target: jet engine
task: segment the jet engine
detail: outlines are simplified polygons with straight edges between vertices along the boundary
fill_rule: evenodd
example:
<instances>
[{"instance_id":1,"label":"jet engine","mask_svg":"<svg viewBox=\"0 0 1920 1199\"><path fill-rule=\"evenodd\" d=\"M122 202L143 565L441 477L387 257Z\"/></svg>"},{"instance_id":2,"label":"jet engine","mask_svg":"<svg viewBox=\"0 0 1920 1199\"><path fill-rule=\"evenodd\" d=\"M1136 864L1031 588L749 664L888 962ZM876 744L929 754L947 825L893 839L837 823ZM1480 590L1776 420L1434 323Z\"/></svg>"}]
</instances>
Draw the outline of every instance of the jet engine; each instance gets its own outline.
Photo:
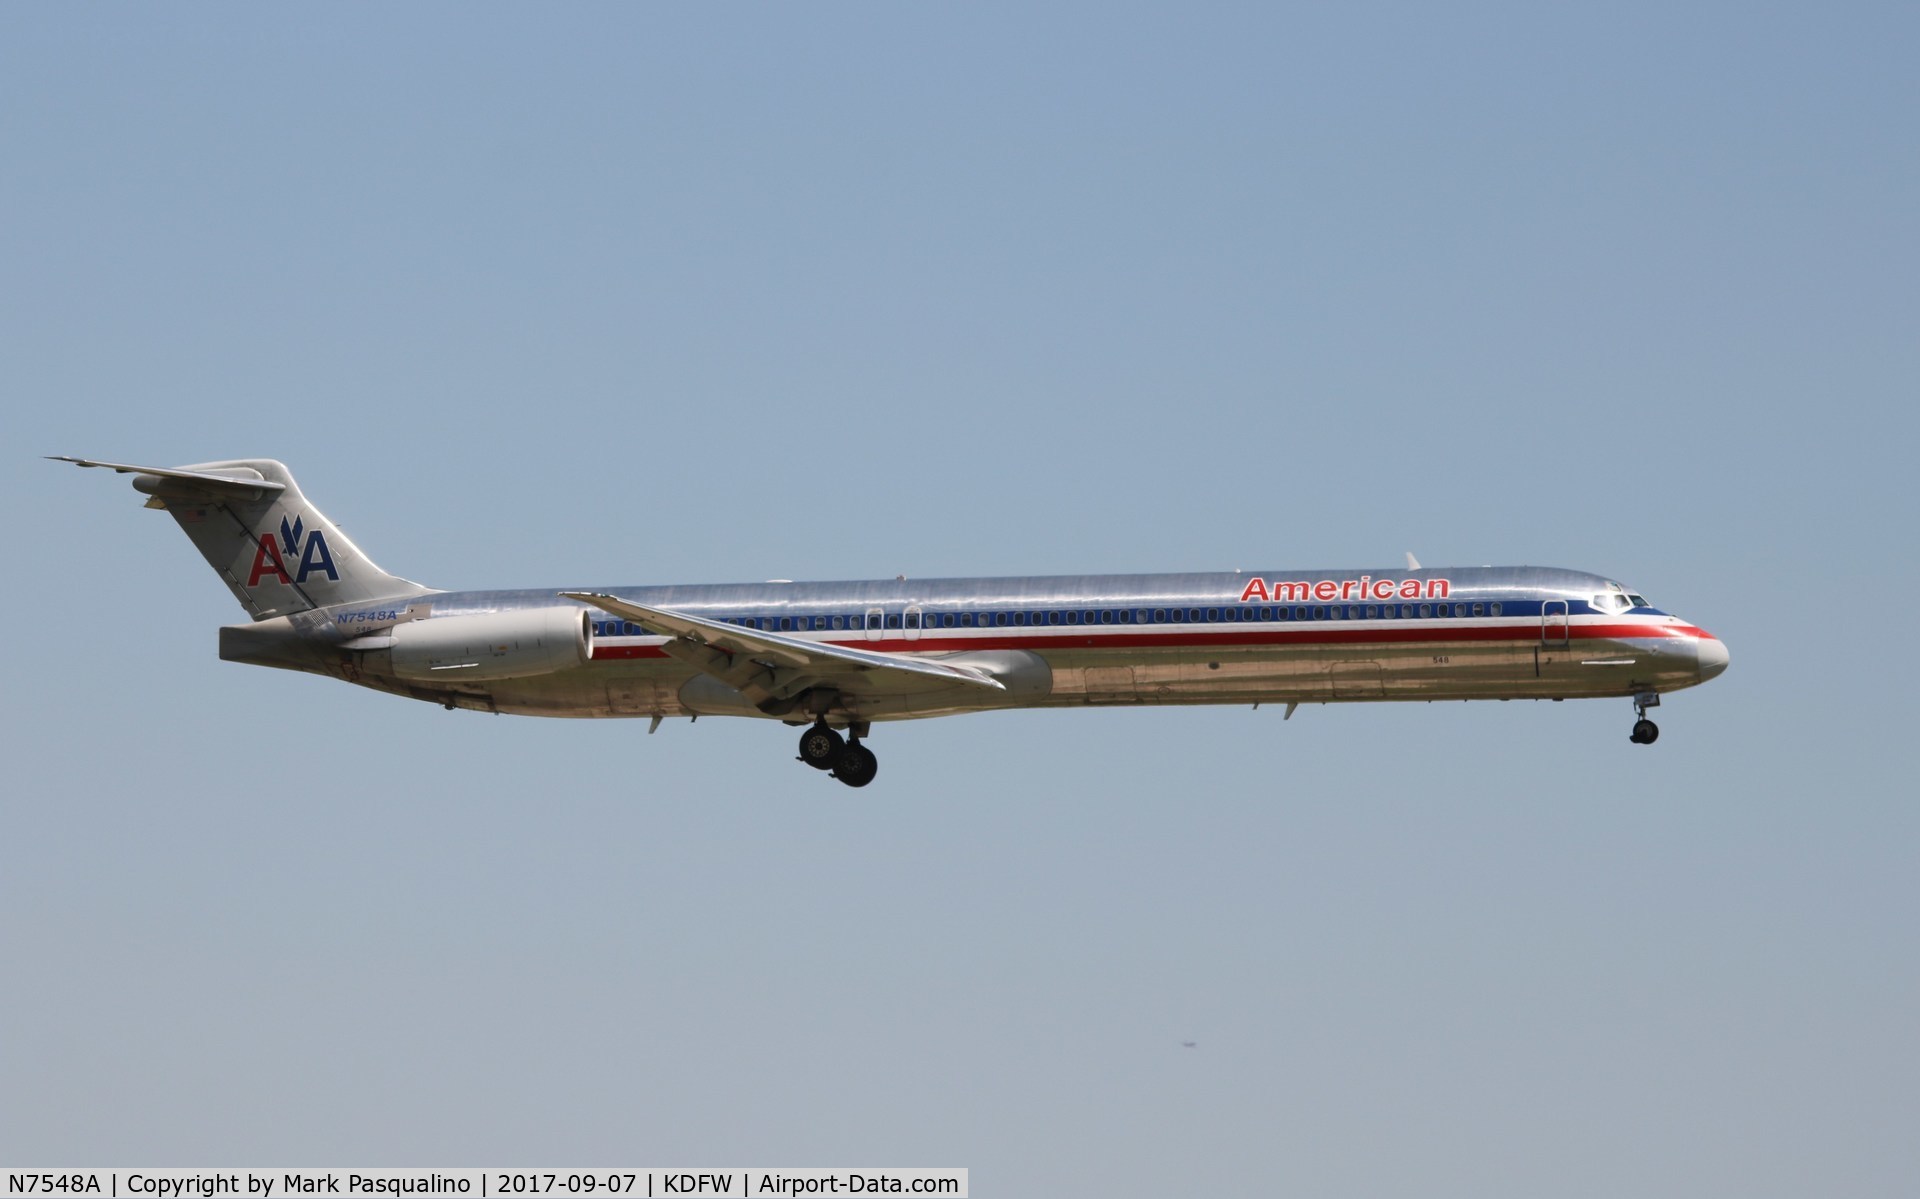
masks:
<instances>
[{"instance_id":1,"label":"jet engine","mask_svg":"<svg viewBox=\"0 0 1920 1199\"><path fill-rule=\"evenodd\" d=\"M566 670L587 663L592 654L592 629L588 609L570 606L429 618L396 625L391 631L391 664L394 675L415 682L448 683L514 679Z\"/></svg>"}]
</instances>

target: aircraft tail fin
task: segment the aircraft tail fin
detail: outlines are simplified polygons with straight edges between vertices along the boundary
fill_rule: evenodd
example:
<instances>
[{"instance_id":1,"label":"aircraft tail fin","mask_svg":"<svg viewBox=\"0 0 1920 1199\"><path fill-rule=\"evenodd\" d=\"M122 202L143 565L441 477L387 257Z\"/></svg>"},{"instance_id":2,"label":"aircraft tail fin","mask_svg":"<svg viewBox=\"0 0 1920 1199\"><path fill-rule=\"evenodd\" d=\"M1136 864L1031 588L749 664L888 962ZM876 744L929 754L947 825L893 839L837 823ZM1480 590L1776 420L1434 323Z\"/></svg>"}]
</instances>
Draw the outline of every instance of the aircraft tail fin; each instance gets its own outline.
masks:
<instances>
[{"instance_id":1,"label":"aircraft tail fin","mask_svg":"<svg viewBox=\"0 0 1920 1199\"><path fill-rule=\"evenodd\" d=\"M134 474L133 487L150 497L146 506L167 510L256 621L336 604L426 594L432 589L383 571L304 497L287 468L277 460L259 459L223 461L163 469L58 456L60 461Z\"/></svg>"}]
</instances>

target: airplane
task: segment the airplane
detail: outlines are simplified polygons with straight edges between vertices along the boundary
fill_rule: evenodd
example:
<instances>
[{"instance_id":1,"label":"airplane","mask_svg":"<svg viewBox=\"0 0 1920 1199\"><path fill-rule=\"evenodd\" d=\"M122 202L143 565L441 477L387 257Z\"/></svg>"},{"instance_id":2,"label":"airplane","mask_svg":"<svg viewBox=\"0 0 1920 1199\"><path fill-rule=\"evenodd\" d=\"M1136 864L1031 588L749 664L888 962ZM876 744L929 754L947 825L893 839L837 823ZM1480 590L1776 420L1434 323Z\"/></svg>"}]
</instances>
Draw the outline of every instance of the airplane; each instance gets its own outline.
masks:
<instances>
[{"instance_id":1,"label":"airplane","mask_svg":"<svg viewBox=\"0 0 1920 1199\"><path fill-rule=\"evenodd\" d=\"M1328 570L649 586L445 592L382 571L306 498L280 461L248 458L161 469L62 456L54 459L129 475L149 507L168 511L253 619L219 629L221 659L312 673L454 709L556 717L648 717L652 733L669 717L750 716L801 726L798 760L854 788L872 782L879 763L866 743L875 722L1014 708L1174 704L1286 704L1285 720L1303 703L1631 697L1636 718L1628 740L1646 746L1660 735L1648 713L1666 693L1707 682L1727 669L1729 653L1722 641L1600 574L1543 567L1423 568L1410 552L1404 569Z\"/></svg>"}]
</instances>

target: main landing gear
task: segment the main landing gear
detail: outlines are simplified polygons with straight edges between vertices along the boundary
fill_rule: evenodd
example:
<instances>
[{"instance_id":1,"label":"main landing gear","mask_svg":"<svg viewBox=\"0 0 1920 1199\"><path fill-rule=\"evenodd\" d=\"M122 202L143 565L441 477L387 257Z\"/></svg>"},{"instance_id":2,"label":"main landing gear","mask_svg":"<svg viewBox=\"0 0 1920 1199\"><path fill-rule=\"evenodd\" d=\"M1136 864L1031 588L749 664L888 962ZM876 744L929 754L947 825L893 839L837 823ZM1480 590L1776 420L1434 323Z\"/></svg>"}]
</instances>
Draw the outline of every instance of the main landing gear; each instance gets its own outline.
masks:
<instances>
[{"instance_id":1,"label":"main landing gear","mask_svg":"<svg viewBox=\"0 0 1920 1199\"><path fill-rule=\"evenodd\" d=\"M816 723L803 732L799 742L799 760L816 769L830 772L838 780L851 787L864 787L877 775L877 758L862 742L861 738L868 729L864 721L851 726L852 737L849 741L822 721Z\"/></svg>"},{"instance_id":2,"label":"main landing gear","mask_svg":"<svg viewBox=\"0 0 1920 1199\"><path fill-rule=\"evenodd\" d=\"M1658 693L1648 692L1634 696L1634 704L1637 718L1630 735L1630 741L1635 744L1646 745L1654 743L1659 735L1658 725L1646 717L1646 710L1659 705L1660 699Z\"/></svg>"}]
</instances>

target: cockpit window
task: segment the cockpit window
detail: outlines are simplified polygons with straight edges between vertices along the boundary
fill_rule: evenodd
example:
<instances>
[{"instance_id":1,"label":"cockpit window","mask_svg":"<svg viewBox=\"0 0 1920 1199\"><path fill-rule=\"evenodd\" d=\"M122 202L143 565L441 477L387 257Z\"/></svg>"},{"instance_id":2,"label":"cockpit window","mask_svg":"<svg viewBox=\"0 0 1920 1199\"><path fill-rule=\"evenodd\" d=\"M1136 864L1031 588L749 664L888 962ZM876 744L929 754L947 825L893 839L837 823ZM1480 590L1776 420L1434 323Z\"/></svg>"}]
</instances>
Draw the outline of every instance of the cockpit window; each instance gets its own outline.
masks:
<instances>
[{"instance_id":1,"label":"cockpit window","mask_svg":"<svg viewBox=\"0 0 1920 1199\"><path fill-rule=\"evenodd\" d=\"M1604 593L1593 596L1592 603L1596 610L1605 613L1614 613L1626 610L1629 605L1626 596L1616 593Z\"/></svg>"},{"instance_id":2,"label":"cockpit window","mask_svg":"<svg viewBox=\"0 0 1920 1199\"><path fill-rule=\"evenodd\" d=\"M1633 594L1629 597L1633 607L1650 607L1652 606L1646 598L1637 594Z\"/></svg>"}]
</instances>

